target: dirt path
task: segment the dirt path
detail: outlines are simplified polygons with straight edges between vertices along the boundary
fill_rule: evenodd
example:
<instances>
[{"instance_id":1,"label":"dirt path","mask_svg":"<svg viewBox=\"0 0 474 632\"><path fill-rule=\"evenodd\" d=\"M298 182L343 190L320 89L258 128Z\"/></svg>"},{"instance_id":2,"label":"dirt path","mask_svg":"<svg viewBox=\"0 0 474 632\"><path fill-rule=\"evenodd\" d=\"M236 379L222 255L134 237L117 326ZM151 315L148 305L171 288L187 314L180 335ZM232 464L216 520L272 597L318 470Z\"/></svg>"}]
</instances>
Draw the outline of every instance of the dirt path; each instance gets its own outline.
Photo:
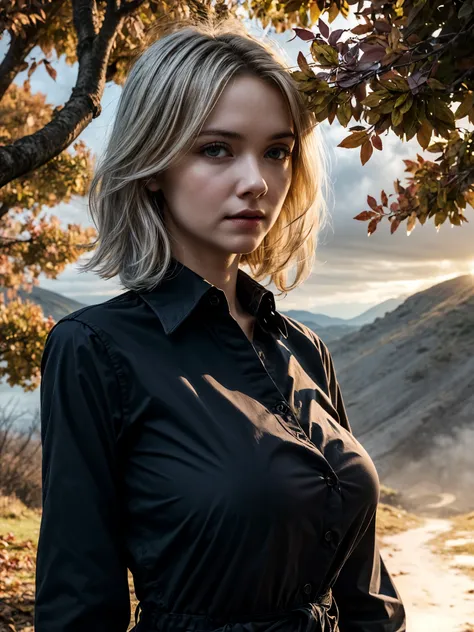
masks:
<instances>
[{"instance_id":1,"label":"dirt path","mask_svg":"<svg viewBox=\"0 0 474 632\"><path fill-rule=\"evenodd\" d=\"M408 632L474 632L474 581L461 572L452 568L429 549L428 541L451 527L449 519L426 518L426 522L422 527L411 529L397 535L385 536L381 544L381 553L406 606Z\"/></svg>"}]
</instances>

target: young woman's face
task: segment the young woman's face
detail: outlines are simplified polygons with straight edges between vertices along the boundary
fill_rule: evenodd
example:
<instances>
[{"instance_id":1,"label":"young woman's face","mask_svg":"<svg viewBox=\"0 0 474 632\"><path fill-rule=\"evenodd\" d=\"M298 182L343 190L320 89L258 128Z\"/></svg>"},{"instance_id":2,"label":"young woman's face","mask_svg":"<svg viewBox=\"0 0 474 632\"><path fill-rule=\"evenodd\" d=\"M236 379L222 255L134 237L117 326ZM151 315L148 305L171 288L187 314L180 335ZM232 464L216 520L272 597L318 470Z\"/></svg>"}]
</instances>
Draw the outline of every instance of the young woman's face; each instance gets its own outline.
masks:
<instances>
[{"instance_id":1,"label":"young woman's face","mask_svg":"<svg viewBox=\"0 0 474 632\"><path fill-rule=\"evenodd\" d=\"M294 128L288 107L280 90L251 75L236 78L227 85L215 107L206 121L201 134L188 154L174 166L163 172L158 182L150 181L148 187L153 190L162 189L166 202L164 212L165 222L172 237L173 254L186 253L199 257L201 253L229 255L249 253L257 248L278 217L290 186L292 174L291 152L294 146ZM229 217L244 210L261 212L261 219L238 221ZM175 240L179 244L176 251Z\"/></svg>"}]
</instances>

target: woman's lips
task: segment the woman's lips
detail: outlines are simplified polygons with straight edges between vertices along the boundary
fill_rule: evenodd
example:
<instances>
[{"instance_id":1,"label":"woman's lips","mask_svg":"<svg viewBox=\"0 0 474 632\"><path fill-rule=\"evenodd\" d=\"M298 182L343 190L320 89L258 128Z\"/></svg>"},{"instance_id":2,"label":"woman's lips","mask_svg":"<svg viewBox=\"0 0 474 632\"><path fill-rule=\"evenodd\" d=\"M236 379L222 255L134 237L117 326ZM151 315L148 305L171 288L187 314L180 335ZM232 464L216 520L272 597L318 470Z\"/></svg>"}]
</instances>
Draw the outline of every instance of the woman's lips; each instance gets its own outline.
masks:
<instances>
[{"instance_id":1,"label":"woman's lips","mask_svg":"<svg viewBox=\"0 0 474 632\"><path fill-rule=\"evenodd\" d=\"M253 228L259 225L259 223L264 219L261 217L245 217L239 216L241 217L234 217L226 218L236 226L243 228Z\"/></svg>"}]
</instances>

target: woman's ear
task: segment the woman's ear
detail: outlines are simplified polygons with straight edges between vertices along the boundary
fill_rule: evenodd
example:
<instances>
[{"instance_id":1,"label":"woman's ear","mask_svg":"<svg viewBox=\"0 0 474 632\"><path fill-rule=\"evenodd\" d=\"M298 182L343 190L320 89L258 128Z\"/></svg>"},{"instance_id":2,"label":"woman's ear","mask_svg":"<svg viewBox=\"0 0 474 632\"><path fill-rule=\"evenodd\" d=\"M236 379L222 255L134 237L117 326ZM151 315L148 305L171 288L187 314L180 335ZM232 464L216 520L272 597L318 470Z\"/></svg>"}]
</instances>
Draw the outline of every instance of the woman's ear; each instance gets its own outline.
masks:
<instances>
[{"instance_id":1,"label":"woman's ear","mask_svg":"<svg viewBox=\"0 0 474 632\"><path fill-rule=\"evenodd\" d=\"M156 178L152 177L146 181L145 186L149 191L155 192L159 190L160 186L160 185Z\"/></svg>"}]
</instances>

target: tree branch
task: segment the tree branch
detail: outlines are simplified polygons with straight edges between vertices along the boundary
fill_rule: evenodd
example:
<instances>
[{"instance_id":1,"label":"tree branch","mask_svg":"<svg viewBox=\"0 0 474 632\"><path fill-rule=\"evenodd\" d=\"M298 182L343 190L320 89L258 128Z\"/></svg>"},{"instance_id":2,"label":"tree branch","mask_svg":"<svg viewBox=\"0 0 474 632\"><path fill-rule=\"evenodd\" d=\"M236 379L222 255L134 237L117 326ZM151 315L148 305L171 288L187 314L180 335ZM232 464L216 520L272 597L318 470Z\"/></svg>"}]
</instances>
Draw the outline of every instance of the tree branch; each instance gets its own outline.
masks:
<instances>
[{"instance_id":1,"label":"tree branch","mask_svg":"<svg viewBox=\"0 0 474 632\"><path fill-rule=\"evenodd\" d=\"M138 8L142 4L144 0L129 0L127 3L127 0L123 0L120 2L120 6L118 10L119 14L125 16L130 14Z\"/></svg>"},{"instance_id":2,"label":"tree branch","mask_svg":"<svg viewBox=\"0 0 474 632\"><path fill-rule=\"evenodd\" d=\"M0 65L0 100L2 99L6 91L20 71L21 66L29 54L36 45L40 34L44 30L51 19L61 8L66 0L55 0L54 2L46 3L42 8L46 15L45 23L37 20L35 24L26 25L24 28L23 36L10 33L10 46L5 56Z\"/></svg>"},{"instance_id":3,"label":"tree branch","mask_svg":"<svg viewBox=\"0 0 474 632\"><path fill-rule=\"evenodd\" d=\"M9 248L17 244L24 243L29 243L33 241L32 237L24 239L19 239L7 237L0 235L0 252L6 253Z\"/></svg>"},{"instance_id":4,"label":"tree branch","mask_svg":"<svg viewBox=\"0 0 474 632\"><path fill-rule=\"evenodd\" d=\"M72 0L74 21L78 34L77 56L79 65L77 81L69 100L47 125L33 134L23 137L12 144L0 148L0 187L18 177L36 169L61 153L75 140L92 119L100 115L101 109L100 103L104 89L108 62L117 31L126 15L116 8L114 0L108 0L104 18L99 34L95 34L95 0ZM139 4L136 0L132 8L136 9ZM0 218L3 213L0 209Z\"/></svg>"}]
</instances>

